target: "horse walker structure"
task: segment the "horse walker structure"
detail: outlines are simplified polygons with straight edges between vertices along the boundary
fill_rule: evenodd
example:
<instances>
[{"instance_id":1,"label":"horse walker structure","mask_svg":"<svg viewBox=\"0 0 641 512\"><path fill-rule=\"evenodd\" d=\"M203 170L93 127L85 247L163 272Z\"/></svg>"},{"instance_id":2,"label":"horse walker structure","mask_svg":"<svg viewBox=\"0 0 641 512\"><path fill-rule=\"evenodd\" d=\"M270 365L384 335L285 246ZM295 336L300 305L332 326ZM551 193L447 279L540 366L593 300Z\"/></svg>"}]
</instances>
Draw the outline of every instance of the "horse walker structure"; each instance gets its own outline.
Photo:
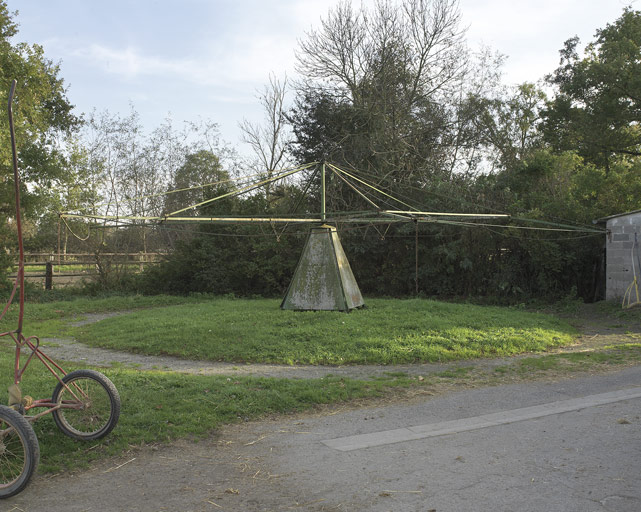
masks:
<instances>
[{"instance_id":1,"label":"horse walker structure","mask_svg":"<svg viewBox=\"0 0 641 512\"><path fill-rule=\"evenodd\" d=\"M16 223L19 251L18 273L9 299L0 317L0 321L5 316L19 288L19 309L17 329L0 333L0 337L10 337L15 343L14 383L9 387L9 406L0 405L0 498L7 498L20 492L26 487L37 468L39 460L39 443L31 423L45 415L51 413L56 424L64 434L78 440L94 440L102 438L112 431L118 422L121 404L117 389L107 377L93 370L78 370L67 373L41 350L37 336L24 337L23 332L24 304L24 256L20 204L20 186L12 108L16 84L14 79L9 95L8 108L13 158L16 212ZM22 394L20 384L27 368L34 358L38 358L57 380L51 398L37 399ZM25 361L21 362L22 353L30 353ZM29 414L36 409L45 409L39 413Z\"/></svg>"},{"instance_id":2,"label":"horse walker structure","mask_svg":"<svg viewBox=\"0 0 641 512\"><path fill-rule=\"evenodd\" d=\"M480 226L503 228L601 234L603 230L589 229L535 219L515 218L503 213L475 213L435 212L399 199L382 189L380 183L372 184L355 170L347 171L323 160L275 172L229 179L144 197L152 197L236 182L236 189L165 214L150 215L110 215L108 207L104 210L59 212L59 218L73 235L66 219L82 219L95 222L102 221L104 226L120 227L122 222L150 223L155 225L193 223L261 224L270 226L279 240L274 226L295 224L313 226L300 263L281 306L286 309L334 309L348 311L363 305L363 300L339 241L336 226L342 224L373 226L397 223L414 223L415 229L416 290L418 294L418 223L427 223L474 227ZM12 338L16 348L13 384L9 388L9 406L0 406L0 499L23 491L37 466L40 446L30 423L50 412L56 424L64 433L76 439L93 440L107 435L117 423L120 411L120 398L112 382L100 373L90 370L78 370L68 373L41 351L37 336L25 337L22 332L24 308L24 261L20 203L20 187L12 109L12 103L16 84L14 80L9 94L8 107L12 146L19 256L18 274L9 300L0 317L5 316L19 288L19 312L17 329L0 334ZM239 217L206 215L205 208L215 201L255 191L264 186L316 167L301 194L306 194L315 178L320 176L320 216L312 213ZM51 398L35 400L22 394L19 383L33 358L39 359L58 381ZM367 204L367 210L326 213L326 175L328 171L357 197ZM488 223L484 221L506 221L510 220L541 224L545 227ZM31 353L21 365L22 351ZM246 184L248 179L259 176L259 181ZM44 408L42 412L29 414L35 408Z\"/></svg>"}]
</instances>

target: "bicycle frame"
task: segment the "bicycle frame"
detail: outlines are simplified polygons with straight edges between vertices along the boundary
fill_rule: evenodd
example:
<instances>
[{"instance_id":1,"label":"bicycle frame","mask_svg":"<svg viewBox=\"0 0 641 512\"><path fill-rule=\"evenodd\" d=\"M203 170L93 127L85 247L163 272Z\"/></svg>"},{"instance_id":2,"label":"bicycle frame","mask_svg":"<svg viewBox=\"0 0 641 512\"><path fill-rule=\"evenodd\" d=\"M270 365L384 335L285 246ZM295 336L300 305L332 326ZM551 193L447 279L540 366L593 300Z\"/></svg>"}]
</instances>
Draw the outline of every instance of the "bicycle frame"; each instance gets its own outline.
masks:
<instances>
[{"instance_id":1,"label":"bicycle frame","mask_svg":"<svg viewBox=\"0 0 641 512\"><path fill-rule=\"evenodd\" d=\"M109 378L97 371L88 369L67 372L40 350L40 339L36 336L25 337L23 333L25 298L24 252L20 200L20 186L12 106L17 81L13 80L9 94L8 105L9 122L12 148L16 211L16 223L19 252L18 272L8 301L0 315L0 321L4 318L17 294L19 298L18 325L16 329L0 333L0 338L10 337L15 345L15 354L13 383L9 387L8 407L4 405L0 406L0 500L24 491L37 467L39 458L39 443L31 423L43 416L52 413L52 419L62 433L76 440L93 441L108 435L116 426L120 415L121 403L119 393ZM57 382L50 399L36 399L22 395L20 384L27 369L34 359L39 359L55 378ZM27 411L42 407L44 411L28 415ZM23 352L31 351L22 365L21 358Z\"/></svg>"},{"instance_id":2,"label":"bicycle frame","mask_svg":"<svg viewBox=\"0 0 641 512\"><path fill-rule=\"evenodd\" d=\"M11 338L15 344L14 382L9 391L10 397L9 406L16 406L26 411L36 408L46 408L47 410L39 414L27 417L28 421L33 421L60 408L83 409L82 400L61 380L67 373L63 368L42 352L39 346L40 342L37 336L24 337L23 333L24 305L25 300L24 285L24 253L20 201L20 181L18 166L12 106L17 81L13 80L9 95L8 104L9 123L12 147L16 213L16 223L19 253L18 271L10 297L4 309L0 315L0 321L4 317L12 303L19 289L19 312L17 329L0 333L0 338L7 336ZM26 370L35 355L54 376L71 394L76 401L59 404L53 403L51 399L41 399L35 400L27 396L23 398L19 385ZM26 348L32 352L21 367L21 360L22 350ZM81 392L75 385L77 392Z\"/></svg>"}]
</instances>

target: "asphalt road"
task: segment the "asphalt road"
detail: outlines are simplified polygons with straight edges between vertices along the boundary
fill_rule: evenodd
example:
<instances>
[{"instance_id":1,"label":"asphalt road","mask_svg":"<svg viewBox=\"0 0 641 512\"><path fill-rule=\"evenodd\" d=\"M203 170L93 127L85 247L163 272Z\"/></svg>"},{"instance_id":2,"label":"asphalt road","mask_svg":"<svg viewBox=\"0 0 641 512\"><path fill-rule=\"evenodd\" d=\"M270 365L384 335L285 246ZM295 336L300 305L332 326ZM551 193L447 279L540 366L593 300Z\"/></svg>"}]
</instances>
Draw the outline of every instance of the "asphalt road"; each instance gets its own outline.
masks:
<instances>
[{"instance_id":1,"label":"asphalt road","mask_svg":"<svg viewBox=\"0 0 641 512\"><path fill-rule=\"evenodd\" d=\"M530 383L466 391L418 404L361 411L308 421L297 429L311 432L306 436L277 436L268 442L272 471L289 471L299 492L308 502L323 499L321 510L396 511L446 512L465 511L565 511L641 511L641 367L615 374L547 383ZM636 398L621 399L627 394Z\"/></svg>"},{"instance_id":2,"label":"asphalt road","mask_svg":"<svg viewBox=\"0 0 641 512\"><path fill-rule=\"evenodd\" d=\"M37 477L25 493L0 503L0 510L33 512L42 511L270 511L299 510L311 511L478 512L562 512L641 511L641 366L614 373L548 382L530 382L462 391L415 403L275 419L227 427L214 439L198 443L183 442L156 450L143 450L75 475L61 475L54 478Z\"/></svg>"}]
</instances>

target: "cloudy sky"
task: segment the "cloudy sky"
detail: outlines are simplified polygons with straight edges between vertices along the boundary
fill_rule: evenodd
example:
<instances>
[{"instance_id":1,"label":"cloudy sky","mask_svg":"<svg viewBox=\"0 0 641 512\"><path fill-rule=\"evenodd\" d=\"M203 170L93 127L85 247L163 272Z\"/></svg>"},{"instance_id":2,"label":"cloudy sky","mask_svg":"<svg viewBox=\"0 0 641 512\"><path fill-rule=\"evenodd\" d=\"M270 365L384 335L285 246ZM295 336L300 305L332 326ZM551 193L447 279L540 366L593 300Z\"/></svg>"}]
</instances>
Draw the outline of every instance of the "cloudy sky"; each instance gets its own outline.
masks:
<instances>
[{"instance_id":1,"label":"cloudy sky","mask_svg":"<svg viewBox=\"0 0 641 512\"><path fill-rule=\"evenodd\" d=\"M48 58L61 64L61 75L69 86L68 97L81 113L95 109L127 114L132 103L150 131L169 115L177 122L205 119L218 123L224 138L233 145L240 147L238 124L242 119L258 121L262 115L255 96L267 82L269 74L294 77L294 53L298 42L338 0L126 0L95 1L7 0L9 9L19 11L17 20L21 28L16 40L43 45ZM640 0L459 0L464 23L468 28L468 40L472 48L482 43L506 55L508 59L504 69L506 82L537 81L558 66L558 50L565 40L577 34L585 44L592 39L596 30L615 20L627 4L641 9Z\"/></svg>"}]
</instances>

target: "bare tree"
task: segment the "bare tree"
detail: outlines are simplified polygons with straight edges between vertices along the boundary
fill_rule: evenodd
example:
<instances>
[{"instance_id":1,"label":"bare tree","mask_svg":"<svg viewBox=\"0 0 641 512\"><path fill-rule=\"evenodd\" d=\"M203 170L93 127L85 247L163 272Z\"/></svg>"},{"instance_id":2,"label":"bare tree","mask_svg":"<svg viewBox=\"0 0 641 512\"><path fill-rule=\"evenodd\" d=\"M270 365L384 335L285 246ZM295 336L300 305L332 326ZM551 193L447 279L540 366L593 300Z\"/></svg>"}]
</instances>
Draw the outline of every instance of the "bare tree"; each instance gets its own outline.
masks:
<instances>
[{"instance_id":1,"label":"bare tree","mask_svg":"<svg viewBox=\"0 0 641 512\"><path fill-rule=\"evenodd\" d=\"M373 52L373 42L368 34L367 17L365 11L355 12L350 1L342 1L334 10L330 10L326 19L321 19L321 29L310 31L305 39L300 42L300 49L297 55L298 65L297 69L300 74L312 80L317 80L331 84L338 88L345 88L354 101L359 97L359 84L371 72L370 63Z\"/></svg>"},{"instance_id":2,"label":"bare tree","mask_svg":"<svg viewBox=\"0 0 641 512\"><path fill-rule=\"evenodd\" d=\"M265 179L271 179L277 170L285 166L289 162L288 147L290 134L286 120L285 111L285 98L287 90L287 77L280 81L274 75L270 75L268 84L260 95L259 99L264 111L264 124L253 124L246 120L239 124L243 133L242 140L250 145L255 156L255 163L252 167L257 167L259 172L265 172ZM271 199L272 183L266 183L265 188L265 195L268 203Z\"/></svg>"},{"instance_id":3,"label":"bare tree","mask_svg":"<svg viewBox=\"0 0 641 512\"><path fill-rule=\"evenodd\" d=\"M297 57L299 73L309 79L320 81L323 85L330 84L347 94L355 104L359 104L364 93L363 85L385 78L392 78L391 73L405 75L404 96L409 103L444 90L451 84L460 80L464 74L467 64L464 30L460 28L461 15L457 0L402 0L399 8L388 0L379 0L370 11L363 7L356 11L349 0L342 2L321 21L321 30L311 30L301 42Z\"/></svg>"},{"instance_id":4,"label":"bare tree","mask_svg":"<svg viewBox=\"0 0 641 512\"><path fill-rule=\"evenodd\" d=\"M91 204L86 200L67 203L79 213L90 215L91 235L85 242L87 247L94 254L101 279L117 279L119 270L127 270L116 261L105 256L105 253L139 251L144 253L165 247L162 236L165 232L150 226L149 217L158 217L166 213L165 193L176 187L176 176L185 165L190 155L212 150L218 163L218 154L223 155L225 163L233 161L234 155L218 137L216 124L210 122L190 123L181 130L176 130L169 118L149 135L144 132L137 113L132 107L128 116L122 116L105 112L91 114L78 139L78 155L83 160L78 164L86 167L87 179L91 186L85 185L84 195L90 193ZM173 195L177 209L189 205L190 197ZM189 186L201 184L191 182Z\"/></svg>"},{"instance_id":5,"label":"bare tree","mask_svg":"<svg viewBox=\"0 0 641 512\"><path fill-rule=\"evenodd\" d=\"M355 167L364 167L380 176L379 181L425 181L428 176L450 174L452 167L451 162L462 158L459 148L465 145L457 113L471 64L471 58L465 42L458 0L378 0L373 7L354 8L349 0L344 0L322 20L320 29L312 29L300 43L297 55L297 71L305 78L297 83L299 95L292 117L298 146L293 149L299 155L301 146L316 144L318 156L337 159Z\"/></svg>"}]
</instances>

